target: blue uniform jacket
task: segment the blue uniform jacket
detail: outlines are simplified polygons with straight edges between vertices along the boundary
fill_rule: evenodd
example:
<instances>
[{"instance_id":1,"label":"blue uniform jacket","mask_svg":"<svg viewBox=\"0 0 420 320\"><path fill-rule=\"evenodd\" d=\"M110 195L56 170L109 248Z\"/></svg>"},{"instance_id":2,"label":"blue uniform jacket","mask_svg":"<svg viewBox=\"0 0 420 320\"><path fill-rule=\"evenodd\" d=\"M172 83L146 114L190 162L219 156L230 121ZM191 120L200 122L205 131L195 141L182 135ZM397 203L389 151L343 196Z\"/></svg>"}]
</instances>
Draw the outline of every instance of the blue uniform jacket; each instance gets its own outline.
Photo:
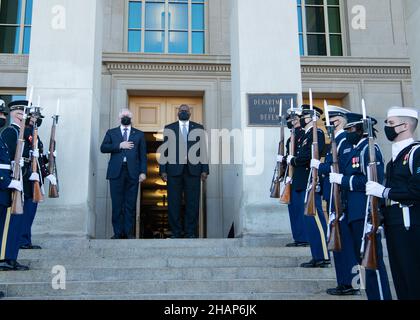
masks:
<instances>
[{"instance_id":1,"label":"blue uniform jacket","mask_svg":"<svg viewBox=\"0 0 420 320\"><path fill-rule=\"evenodd\" d=\"M323 182L322 189L322 194L325 201L329 202L330 200L331 185L329 181L329 175L331 172L331 167L333 163L333 159L331 149L326 155L324 163L321 163L319 167L319 175ZM351 144L347 142L346 138L346 134L343 130L343 132L339 133L336 139L337 147L339 162L339 166L344 163L343 158L350 153L353 148ZM339 167L340 173L344 171L344 167Z\"/></svg>"},{"instance_id":2,"label":"blue uniform jacket","mask_svg":"<svg viewBox=\"0 0 420 320\"><path fill-rule=\"evenodd\" d=\"M366 188L368 167L369 163L369 156L368 139L364 139L355 147L348 154L346 157L340 158L340 168L344 168L341 188L343 197L344 208L348 218L348 222L365 219L367 199L365 192ZM379 148L379 146L375 145L376 150L377 170L379 183L382 183L384 179L384 163L382 154Z\"/></svg>"},{"instance_id":3,"label":"blue uniform jacket","mask_svg":"<svg viewBox=\"0 0 420 320\"><path fill-rule=\"evenodd\" d=\"M11 190L7 188L11 182L11 170L5 169L0 169L0 205L7 207L11 206ZM0 165L11 165L10 157L7 145L0 136Z\"/></svg>"},{"instance_id":4,"label":"blue uniform jacket","mask_svg":"<svg viewBox=\"0 0 420 320\"><path fill-rule=\"evenodd\" d=\"M297 145L296 154L291 163L295 169L293 177L292 189L296 191L302 191L306 190L307 186L308 179L310 171L310 162L312 158L312 150L313 132L312 128L303 135L301 142ZM325 148L325 137L324 132L320 129L318 129L318 139L319 153L321 157L323 153Z\"/></svg>"}]
</instances>

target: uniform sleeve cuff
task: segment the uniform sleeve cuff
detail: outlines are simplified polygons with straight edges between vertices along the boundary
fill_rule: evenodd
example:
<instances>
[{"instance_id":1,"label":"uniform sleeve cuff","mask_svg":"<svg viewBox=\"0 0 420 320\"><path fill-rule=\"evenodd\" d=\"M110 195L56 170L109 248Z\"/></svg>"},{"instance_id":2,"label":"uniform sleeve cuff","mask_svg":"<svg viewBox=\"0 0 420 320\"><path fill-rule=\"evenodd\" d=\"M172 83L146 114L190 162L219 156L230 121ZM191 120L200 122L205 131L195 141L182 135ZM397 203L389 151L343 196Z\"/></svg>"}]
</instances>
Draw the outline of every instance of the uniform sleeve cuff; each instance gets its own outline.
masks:
<instances>
[{"instance_id":1,"label":"uniform sleeve cuff","mask_svg":"<svg viewBox=\"0 0 420 320\"><path fill-rule=\"evenodd\" d=\"M386 188L385 190L384 188L383 194L383 198L385 199L389 199L389 194L391 190L390 188Z\"/></svg>"}]
</instances>

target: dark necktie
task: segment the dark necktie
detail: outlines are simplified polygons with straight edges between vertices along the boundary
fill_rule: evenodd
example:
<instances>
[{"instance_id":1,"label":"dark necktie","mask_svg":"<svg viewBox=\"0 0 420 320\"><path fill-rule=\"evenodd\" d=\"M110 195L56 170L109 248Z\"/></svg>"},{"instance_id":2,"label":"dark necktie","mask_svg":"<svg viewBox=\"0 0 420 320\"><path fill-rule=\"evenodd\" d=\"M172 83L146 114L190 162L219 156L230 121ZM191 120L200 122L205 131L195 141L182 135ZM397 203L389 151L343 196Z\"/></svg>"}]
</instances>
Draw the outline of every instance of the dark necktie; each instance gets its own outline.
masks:
<instances>
[{"instance_id":1,"label":"dark necktie","mask_svg":"<svg viewBox=\"0 0 420 320\"><path fill-rule=\"evenodd\" d=\"M128 141L128 128L124 128L123 141ZM123 162L127 162L127 158L125 157L124 156Z\"/></svg>"},{"instance_id":2,"label":"dark necktie","mask_svg":"<svg viewBox=\"0 0 420 320\"><path fill-rule=\"evenodd\" d=\"M128 140L128 128L124 128L123 140L126 141Z\"/></svg>"}]
</instances>

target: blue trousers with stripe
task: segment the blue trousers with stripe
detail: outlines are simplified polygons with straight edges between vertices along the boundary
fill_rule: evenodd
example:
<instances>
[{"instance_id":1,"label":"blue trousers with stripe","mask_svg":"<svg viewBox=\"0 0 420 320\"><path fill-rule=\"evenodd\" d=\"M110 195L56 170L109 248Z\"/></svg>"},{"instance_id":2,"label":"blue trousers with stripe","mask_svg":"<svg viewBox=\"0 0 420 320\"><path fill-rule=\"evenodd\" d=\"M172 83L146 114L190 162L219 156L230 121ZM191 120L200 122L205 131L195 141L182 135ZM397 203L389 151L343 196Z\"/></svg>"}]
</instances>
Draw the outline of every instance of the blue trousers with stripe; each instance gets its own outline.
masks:
<instances>
[{"instance_id":1,"label":"blue trousers with stripe","mask_svg":"<svg viewBox=\"0 0 420 320\"><path fill-rule=\"evenodd\" d=\"M293 238L295 242L308 242L308 240L305 232L305 228L303 216L304 206L303 202L299 193L293 190L291 192L291 201L288 207L290 222L292 233Z\"/></svg>"},{"instance_id":2,"label":"blue trousers with stripe","mask_svg":"<svg viewBox=\"0 0 420 320\"><path fill-rule=\"evenodd\" d=\"M305 230L310 246L312 257L315 261L325 260L329 259L329 253L327 247L327 241L326 236L327 230L327 226L324 214L322 207L322 202L320 194L317 193L315 197L315 202L317 213L316 217L306 216L304 214L304 209L305 191L298 191L297 194L299 203L302 203L301 208L300 214L303 218Z\"/></svg>"},{"instance_id":3,"label":"blue trousers with stripe","mask_svg":"<svg viewBox=\"0 0 420 320\"><path fill-rule=\"evenodd\" d=\"M358 264L354 253L352 236L346 218L339 222L340 230L341 242L342 250L339 252L333 252L334 261L337 280L337 285L345 285L349 286L352 285L353 278L356 276L355 268Z\"/></svg>"},{"instance_id":4,"label":"blue trousers with stripe","mask_svg":"<svg viewBox=\"0 0 420 320\"><path fill-rule=\"evenodd\" d=\"M19 249L19 240L20 238L23 220L23 215L19 215L7 213L8 208L4 206L0 206L0 260L17 260ZM5 240L3 243L3 239Z\"/></svg>"},{"instance_id":5,"label":"blue trousers with stripe","mask_svg":"<svg viewBox=\"0 0 420 320\"><path fill-rule=\"evenodd\" d=\"M387 273L385 265L383 259L383 252L382 248L381 237L379 233L377 236L377 250L378 268L380 281L382 289L383 295L384 300L392 300L392 297ZM349 223L349 229L352 236L353 244L355 255L358 259L359 265L361 262L360 251L362 240L363 233L364 229L364 220L357 220ZM366 270L366 277L365 281L366 287L366 293L369 300L380 300L381 296L379 290L378 279L376 271L370 270Z\"/></svg>"},{"instance_id":6,"label":"blue trousers with stripe","mask_svg":"<svg viewBox=\"0 0 420 320\"><path fill-rule=\"evenodd\" d=\"M33 223L36 213L38 205L37 203L34 203L32 198L25 198L24 205L24 210L22 226L20 239L19 244L21 246L28 246L32 245L31 232L32 227Z\"/></svg>"}]
</instances>

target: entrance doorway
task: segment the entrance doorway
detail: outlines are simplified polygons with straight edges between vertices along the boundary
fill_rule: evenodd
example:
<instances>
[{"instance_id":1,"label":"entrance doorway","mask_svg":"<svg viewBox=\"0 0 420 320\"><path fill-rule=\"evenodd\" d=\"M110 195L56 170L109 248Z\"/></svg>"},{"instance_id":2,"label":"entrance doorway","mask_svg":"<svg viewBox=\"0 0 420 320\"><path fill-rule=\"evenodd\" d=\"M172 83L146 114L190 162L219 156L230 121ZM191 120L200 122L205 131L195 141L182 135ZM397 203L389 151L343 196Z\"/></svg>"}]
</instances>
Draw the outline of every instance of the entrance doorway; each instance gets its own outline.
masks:
<instances>
[{"instance_id":1,"label":"entrance doorway","mask_svg":"<svg viewBox=\"0 0 420 320\"><path fill-rule=\"evenodd\" d=\"M181 104L188 104L191 108L191 121L199 123L203 123L203 99L194 97L157 97L135 96L129 98L129 107L133 114L133 126L145 132L147 147L147 180L141 184L137 203L136 224L136 237L142 239L163 238L167 238L171 236L168 218L167 186L161 179L159 175L159 167L158 163L159 155L157 151L162 142L163 136L162 132L165 125L178 121L177 120L178 109ZM205 184L202 183L202 189L201 194L198 233L201 239L206 237Z\"/></svg>"}]
</instances>

